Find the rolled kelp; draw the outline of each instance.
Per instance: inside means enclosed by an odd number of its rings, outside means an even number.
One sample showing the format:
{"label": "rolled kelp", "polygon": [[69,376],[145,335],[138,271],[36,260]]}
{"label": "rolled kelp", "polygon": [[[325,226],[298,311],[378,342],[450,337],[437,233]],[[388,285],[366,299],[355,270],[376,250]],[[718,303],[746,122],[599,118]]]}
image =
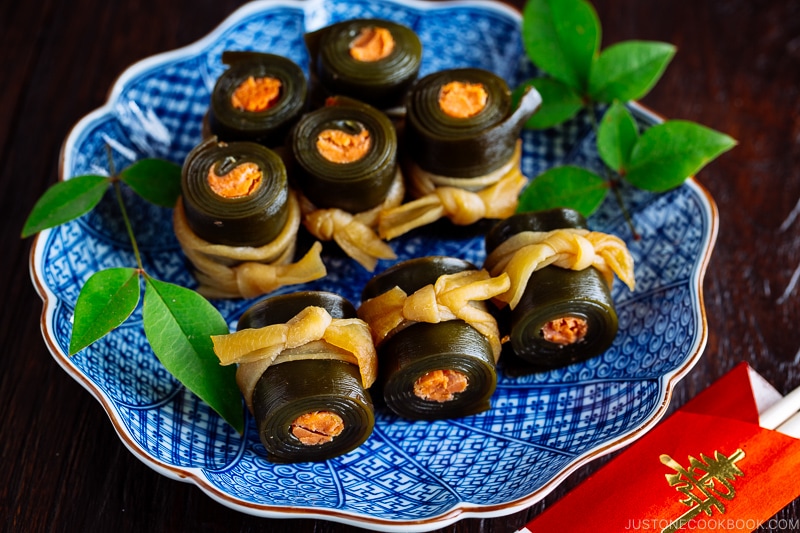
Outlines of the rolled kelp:
{"label": "rolled kelp", "polygon": [[417,77],[421,63],[422,45],[417,35],[410,28],[387,20],[375,19],[354,19],[331,25],[306,35],[305,39],[311,60],[310,68],[313,91],[319,95],[313,99],[321,101],[328,96],[343,95],[362,101],[382,110],[402,105],[407,90]]}
{"label": "rolled kelp", "polygon": [[379,369],[378,387],[388,407],[403,418],[432,420],[466,416],[487,410],[497,382],[495,367],[501,350],[496,319],[487,311],[484,301],[508,289],[507,276],[491,278],[488,273],[463,260],[438,256],[407,260],[392,267],[372,278],[363,290],[359,316],[369,324],[378,353]]}
{"label": "rolled kelp", "polygon": [[511,92],[503,79],[486,70],[471,68],[437,71],[419,80],[409,93],[404,131],[404,166],[408,189],[414,201],[381,213],[380,234],[385,238],[392,238],[445,216],[458,225],[469,225],[483,218],[498,219],[506,218],[516,211],[519,193],[527,182],[520,169],[521,145],[519,138],[523,125],[541,104],[541,96],[532,88],[525,93],[515,109],[512,105]]}
{"label": "rolled kelp", "polygon": [[273,54],[245,51],[227,51],[222,53],[222,62],[229,66],[217,80],[212,92],[208,118],[209,132],[224,141],[253,141],[269,147],[277,147],[283,144],[291,128],[306,109],[308,88],[305,75],[300,67],[287,58]]}
{"label": "rolled kelp", "polygon": [[200,283],[198,291],[209,297],[251,297],[264,294],[284,285],[306,282],[323,276],[327,273],[319,257],[321,245],[317,242],[299,262],[292,263],[301,216],[299,204],[288,185],[284,163],[276,153],[256,143],[248,142],[222,143],[213,138],[207,139],[190,152],[183,164],[181,187],[182,193],[173,215],[174,230],[184,252],[194,268],[196,277]]}
{"label": "rolled kelp", "polygon": [[513,352],[534,370],[543,370],[561,367],[597,356],[609,348],[617,334],[618,326],[617,316],[610,289],[615,272],[633,291],[634,286],[633,261],[623,241],[614,236],[586,229],[586,220],[579,212],[569,209],[556,209],[515,215],[500,222],[487,234],[485,241],[487,257],[484,267],[495,275],[504,272],[510,276],[510,290],[495,299],[510,308],[508,324],[500,323],[507,331]]}
{"label": "rolled kelp", "polygon": [[276,153],[258,144],[249,142],[226,143],[209,140],[188,154],[184,164],[181,183],[183,206],[188,224],[198,236],[210,242],[233,246],[259,246],[273,240],[285,226],[289,211],[289,190],[284,163]]}
{"label": "rolled kelp", "polygon": [[320,240],[334,240],[348,254],[369,270],[373,270],[378,259],[392,259],[396,257],[392,249],[373,232],[381,210],[401,204],[404,193],[404,184],[397,160],[397,138],[394,128],[386,115],[369,105],[347,98],[329,98],[328,105],[306,114],[293,130],[291,138],[291,155],[293,162],[295,187],[300,192],[304,226]]}
{"label": "rolled kelp", "polygon": [[375,378],[375,352],[368,326],[357,318],[354,306],[343,297],[332,293],[307,291],[266,298],[247,309],[238,321],[237,332],[213,338],[214,348],[222,364],[237,364],[237,382],[257,425],[259,436],[271,462],[321,461],[344,454],[360,446],[370,435],[374,426],[374,409],[368,389]]}

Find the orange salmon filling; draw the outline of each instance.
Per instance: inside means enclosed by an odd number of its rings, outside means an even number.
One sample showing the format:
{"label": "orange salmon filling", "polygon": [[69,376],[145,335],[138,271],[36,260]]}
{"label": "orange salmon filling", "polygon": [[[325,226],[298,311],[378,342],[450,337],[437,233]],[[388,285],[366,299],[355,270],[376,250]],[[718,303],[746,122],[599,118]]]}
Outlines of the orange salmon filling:
{"label": "orange salmon filling", "polygon": [[455,81],[446,84],[440,89],[438,102],[441,109],[444,113],[455,118],[469,118],[479,113],[485,108],[488,98],[488,94],[483,85],[479,83],[471,83]]}
{"label": "orange salmon filling", "polygon": [[294,436],[299,439],[302,444],[310,446],[322,444],[332,441],[337,436],[341,434],[344,428],[344,422],[340,416],[332,412],[324,411],[316,411],[301,415],[292,422],[291,427],[291,431]]}
{"label": "orange salmon filling", "polygon": [[368,130],[362,129],[358,134],[352,134],[336,129],[328,129],[320,133],[317,139],[316,146],[320,154],[327,160],[334,163],[351,163],[359,160],[367,154],[371,146],[371,138]]}
{"label": "orange salmon filling", "polygon": [[436,370],[429,372],[417,379],[414,385],[414,394],[423,400],[434,401],[442,403],[452,400],[455,394],[465,391],[468,386],[468,379],[463,373],[448,369],[443,370]]}
{"label": "orange salmon filling", "polygon": [[282,85],[280,80],[269,77],[264,77],[256,78],[250,76],[236,88],[231,97],[231,105],[238,110],[253,112],[260,112],[268,109],[275,104],[279,97]]}
{"label": "orange salmon filling", "polygon": [[564,317],[547,322],[542,329],[542,335],[544,339],[555,344],[568,345],[581,341],[586,335],[588,331],[588,325],[585,319],[573,317]]}
{"label": "orange salmon filling", "polygon": [[209,170],[207,180],[213,192],[219,196],[225,198],[237,198],[247,196],[253,193],[260,185],[263,178],[263,174],[259,166],[251,162],[248,162],[238,165],[228,173],[221,176],[216,173],[213,166]]}
{"label": "orange salmon filling", "polygon": [[363,28],[358,36],[349,44],[350,56],[359,61],[368,62],[378,61],[387,57],[391,54],[395,46],[395,42],[391,34],[387,29],[378,27],[372,27],[368,28]]}

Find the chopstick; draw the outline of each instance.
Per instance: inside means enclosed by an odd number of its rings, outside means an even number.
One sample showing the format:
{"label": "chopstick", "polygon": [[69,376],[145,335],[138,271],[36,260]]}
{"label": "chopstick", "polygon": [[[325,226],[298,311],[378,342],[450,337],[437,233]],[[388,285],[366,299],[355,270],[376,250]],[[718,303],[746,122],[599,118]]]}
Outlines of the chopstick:
{"label": "chopstick", "polygon": [[796,438],[800,439],[800,412],[796,413],[776,428],[776,431],[787,435]]}
{"label": "chopstick", "polygon": [[800,410],[800,386],[786,395],[759,415],[759,422],[760,426],[768,429],[780,431],[779,427],[786,423],[796,415]]}

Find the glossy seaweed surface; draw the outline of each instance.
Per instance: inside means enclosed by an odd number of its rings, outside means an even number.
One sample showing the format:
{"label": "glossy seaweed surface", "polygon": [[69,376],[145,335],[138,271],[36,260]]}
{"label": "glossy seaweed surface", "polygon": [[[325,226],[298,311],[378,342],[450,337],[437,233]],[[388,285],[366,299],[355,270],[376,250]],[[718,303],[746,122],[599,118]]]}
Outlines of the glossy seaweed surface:
{"label": "glossy seaweed surface", "polygon": [[[31,274],[45,302],[44,333],[56,361],[101,401],[124,442],[141,460],[166,475],[193,482],[222,503],[248,513],[271,516],[315,516],[383,530],[422,531],[441,527],[462,517],[512,513],[546,495],[570,470],[643,434],[663,415],[671,387],[699,358],[707,337],[700,285],[716,232],[716,212],[709,195],[692,180],[677,189],[660,196],[624,188],[623,196],[642,239],[634,241],[617,205],[610,200],[589,220],[590,228],[623,236],[634,257],[637,288],[632,294],[619,282],[613,288],[621,329],[611,349],[594,359],[559,370],[513,378],[501,362],[498,386],[488,412],[451,421],[407,422],[379,407],[375,431],[365,444],[346,455],[318,464],[274,465],[267,462],[251,417],[242,437],[171,377],[155,358],[143,334],[140,308],[124,325],[74,358],[67,357],[74,305],[82,284],[98,269],[136,265],[116,203],[109,197],[82,219],[41,233],[35,244]],[[523,58],[519,14],[497,3],[441,4],[363,0],[313,0],[309,2],[251,2],[232,15],[207,37],[185,48],[144,60],[128,69],[115,85],[107,105],[84,118],[72,131],[64,147],[63,179],[87,173],[107,174],[106,144],[111,146],[118,169],[143,157],[163,157],[179,163],[198,141],[212,86],[224,67],[219,60],[223,50],[257,50],[284,55],[308,70],[303,33],[351,17],[380,17],[406,24],[418,33],[424,45],[422,75],[443,68],[470,66],[490,69],[514,86],[535,71]],[[148,205],[126,190],[125,198],[147,271],[154,277],[194,288],[195,284],[171,230],[171,210]],[[587,116],[581,116],[547,132],[524,132],[523,170],[529,178],[554,165],[572,163],[596,169],[600,166]],[[459,229],[440,223],[390,242],[400,260],[427,255],[451,255],[481,265],[484,255],[482,227]],[[325,279],[279,291],[317,289],[338,292],[358,305],[360,292],[371,274],[330,246],[323,255],[330,273]],[[213,301],[232,326],[252,300]],[[657,120],[642,108],[632,106],[643,126]],[[382,260],[378,272],[392,264]]]}

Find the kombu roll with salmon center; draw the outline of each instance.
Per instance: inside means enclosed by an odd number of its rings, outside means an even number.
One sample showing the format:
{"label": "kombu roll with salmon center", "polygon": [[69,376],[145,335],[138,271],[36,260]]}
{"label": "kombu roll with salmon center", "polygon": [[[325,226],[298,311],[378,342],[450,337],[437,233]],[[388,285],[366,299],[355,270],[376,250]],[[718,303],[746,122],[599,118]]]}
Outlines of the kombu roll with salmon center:
{"label": "kombu roll with salmon center", "polygon": [[379,377],[377,388],[388,407],[401,417],[414,420],[433,420],[466,416],[487,410],[497,379],[495,366],[500,353],[500,342],[496,321],[486,308],[484,301],[507,289],[507,278],[494,279],[468,262],[456,258],[436,256],[407,260],[392,267],[372,278],[364,288],[358,313],[370,326],[378,353]]}
{"label": "kombu roll with salmon center", "polygon": [[290,129],[307,109],[308,93],[308,84],[304,73],[300,67],[287,58],[272,54],[248,51],[225,51],[222,55],[222,62],[229,66],[217,80],[212,92],[207,119],[208,133],[223,141],[252,141],[275,149],[283,145]]}
{"label": "kombu roll with salmon center", "polygon": [[294,186],[300,194],[303,223],[310,233],[322,241],[335,241],[344,252],[371,272],[379,259],[396,259],[395,253],[376,233],[378,218],[382,210],[401,204],[405,192],[404,183],[397,157],[397,137],[393,124],[383,112],[362,102],[344,97],[329,98],[325,106],[306,114],[293,129],[290,144]]}
{"label": "kombu roll with salmon center", "polygon": [[522,126],[541,105],[541,97],[535,89],[529,88],[515,108],[512,104],[511,92],[503,79],[488,71],[474,68],[461,68],[435,72],[422,78],[412,87],[407,98],[402,141],[404,152],[402,163],[411,202],[382,212],[379,227],[381,237],[392,239],[444,217],[456,225],[469,225],[484,219],[503,219],[514,213],[518,204],[518,195],[527,182],[520,168],[522,151],[520,137]]}
{"label": "kombu roll with salmon center", "polygon": [[270,461],[281,463],[326,460],[346,453],[360,446],[371,435],[374,425],[374,408],[368,389],[374,380],[377,364],[369,328],[357,318],[354,306],[340,295],[326,292],[302,291],[263,299],[246,310],[238,321],[237,332],[213,337],[214,349],[223,365],[237,364],[237,383],[256,422],[260,439]]}
{"label": "kombu roll with salmon center", "polygon": [[309,50],[311,83],[314,102],[319,106],[328,96],[346,96],[366,103],[382,110],[403,106],[406,93],[417,77],[421,65],[422,45],[416,33],[408,27],[387,20],[375,19],[354,19],[333,24],[305,35],[305,41]]}
{"label": "kombu roll with salmon center", "polygon": [[618,318],[610,289],[615,273],[633,290],[633,260],[623,242],[615,236],[587,230],[585,217],[572,209],[554,209],[515,215],[497,223],[485,238],[487,257],[484,267],[495,275],[505,271],[510,275],[511,289],[496,299],[503,311],[499,320],[503,333],[507,335],[514,354],[524,361],[531,372],[562,367],[599,355],[610,347],[618,331]]}
{"label": "kombu roll with salmon center", "polygon": [[259,144],[245,141],[224,143],[213,137],[203,141],[189,153],[183,164],[181,186],[182,193],[173,214],[173,225],[175,233],[200,285],[197,291],[207,297],[216,298],[253,297],[265,294],[283,286],[306,282],[326,276],[326,269],[320,258],[321,243],[314,243],[301,259],[294,262],[297,233],[301,221],[300,206],[295,193],[289,189],[284,162],[275,152]]}

